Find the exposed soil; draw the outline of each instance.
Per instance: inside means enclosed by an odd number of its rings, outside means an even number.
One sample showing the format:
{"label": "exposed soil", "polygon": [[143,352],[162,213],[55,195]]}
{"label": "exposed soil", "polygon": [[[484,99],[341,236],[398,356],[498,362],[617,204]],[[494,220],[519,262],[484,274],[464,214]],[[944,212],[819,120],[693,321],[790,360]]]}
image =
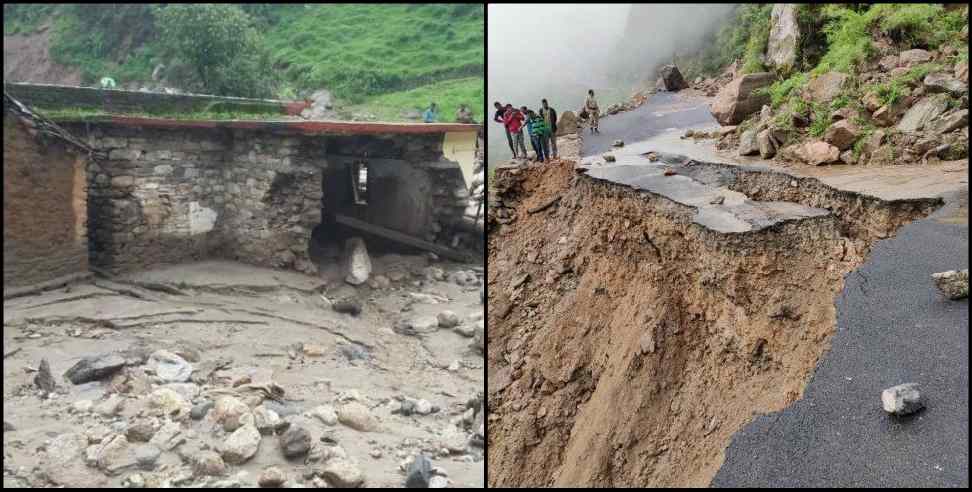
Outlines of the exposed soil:
{"label": "exposed soil", "polygon": [[902,225],[928,214],[943,203],[938,198],[888,201],[832,188],[814,179],[696,162],[697,176],[719,175],[726,187],[756,201],[786,201],[829,210],[830,215],[792,220],[745,233],[718,233],[692,222],[696,210],[661,196],[594,179],[574,171],[571,161],[518,169],[499,169],[494,182],[497,203],[515,211],[489,235],[488,312],[489,340],[488,443],[494,456],[489,465],[489,486],[707,486],[721,465],[731,437],[757,414],[779,410],[798,399],[835,330],[835,300],[848,274],[864,261],[875,240],[891,236]]}
{"label": "exposed soil", "polygon": [[[325,269],[319,278],[219,261],[182,265],[111,279],[101,278],[42,293],[4,301],[4,486],[121,486],[138,474],[145,486],[254,486],[265,467],[276,466],[285,474],[286,485],[335,486],[328,477],[314,478],[327,463],[327,453],[339,445],[363,474],[366,486],[401,487],[406,479],[400,464],[421,452],[429,456],[451,486],[484,487],[483,448],[476,444],[484,380],[483,357],[460,330],[441,328],[409,333],[401,329],[415,320],[433,318],[444,310],[454,311],[466,330],[482,323],[481,266],[431,262],[423,255],[373,255],[373,279],[384,275],[381,285],[352,287],[343,282],[340,268]],[[247,387],[274,384],[285,390],[277,405],[305,416],[296,421],[312,434],[312,449],[306,456],[285,460],[277,436],[264,435],[256,456],[216,477],[194,473],[191,460],[205,448],[219,449],[229,434],[207,418],[177,420],[186,443],[163,453],[152,471],[130,467],[108,474],[83,458],[109,437],[126,433],[138,422],[167,422],[167,417],[154,416],[147,396],[161,385],[143,364],[146,355],[162,348],[183,356],[193,365],[192,385],[178,387],[179,391],[197,393],[192,404],[226,395],[244,395]],[[76,385],[60,377],[82,357],[119,352],[133,362],[109,379]],[[330,425],[305,414],[323,403],[337,408],[353,398],[366,406],[381,428],[365,433],[342,424]],[[59,462],[48,448],[54,440],[74,432],[89,446],[73,459]],[[48,361],[59,389],[49,400],[32,383],[42,357]],[[90,399],[96,407],[112,396],[122,397],[121,410],[113,416],[71,409],[76,402]],[[424,399],[440,410],[428,414],[398,414],[401,398]],[[347,297],[357,298],[363,307],[359,316],[333,311],[331,302]]]}
{"label": "exposed soil", "polygon": [[78,69],[66,67],[55,62],[51,59],[49,53],[52,31],[49,24],[39,27],[36,32],[30,34],[4,35],[4,80],[12,82],[30,82],[78,86],[81,82],[81,73]]}

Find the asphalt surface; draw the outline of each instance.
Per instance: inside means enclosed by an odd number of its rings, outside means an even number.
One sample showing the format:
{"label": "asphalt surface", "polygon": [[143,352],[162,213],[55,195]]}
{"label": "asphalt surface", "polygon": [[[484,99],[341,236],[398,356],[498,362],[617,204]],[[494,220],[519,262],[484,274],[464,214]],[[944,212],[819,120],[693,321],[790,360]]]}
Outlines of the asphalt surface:
{"label": "asphalt surface", "polygon": [[584,128],[584,143],[583,156],[591,156],[612,150],[612,143],[618,139],[630,143],[646,139],[673,128],[685,129],[703,126],[719,126],[709,111],[707,106],[699,101],[684,99],[673,93],[660,92],[651,96],[645,104],[632,110],[608,116],[602,116],[599,122],[599,134],[590,134],[589,129]]}
{"label": "asphalt surface", "polygon": [[[968,225],[940,223],[936,218],[947,216],[960,202],[946,197],[946,205],[930,217],[902,227],[894,238],[876,243],[867,262],[847,276],[844,290],[837,299],[837,331],[832,340],[831,350],[822,357],[802,399],[780,412],[761,416],[735,435],[726,452],[726,460],[711,485],[719,487],[968,487],[968,427],[969,321],[968,300],[952,301],[941,295],[932,282],[931,273],[968,267]],[[918,382],[926,399],[926,410],[907,418],[895,418],[884,413],[879,396],[884,388],[907,382]]]}

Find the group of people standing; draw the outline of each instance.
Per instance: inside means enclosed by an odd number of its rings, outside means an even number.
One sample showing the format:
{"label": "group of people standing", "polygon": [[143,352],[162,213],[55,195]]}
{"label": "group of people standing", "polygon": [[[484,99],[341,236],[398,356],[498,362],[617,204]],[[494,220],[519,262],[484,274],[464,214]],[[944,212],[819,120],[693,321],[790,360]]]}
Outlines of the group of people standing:
{"label": "group of people standing", "polygon": [[[527,158],[527,152],[524,143],[523,128],[525,126],[538,161],[545,162],[557,157],[556,135],[557,129],[557,113],[548,103],[547,99],[542,99],[539,111],[535,112],[525,106],[516,109],[512,104],[503,104],[498,101],[494,102],[495,112],[494,121],[504,126],[509,146],[514,158]],[[589,90],[580,117],[590,121],[591,133],[599,133],[598,125],[599,121],[599,107],[594,95],[594,90]]]}
{"label": "group of people standing", "polygon": [[511,104],[503,104],[498,101],[494,103],[495,108],[494,121],[504,125],[509,146],[514,158],[527,158],[527,153],[524,142],[523,130],[525,126],[538,162],[546,162],[557,157],[556,137],[557,125],[557,111],[550,107],[547,100],[543,99],[538,113],[522,105],[518,110]]}

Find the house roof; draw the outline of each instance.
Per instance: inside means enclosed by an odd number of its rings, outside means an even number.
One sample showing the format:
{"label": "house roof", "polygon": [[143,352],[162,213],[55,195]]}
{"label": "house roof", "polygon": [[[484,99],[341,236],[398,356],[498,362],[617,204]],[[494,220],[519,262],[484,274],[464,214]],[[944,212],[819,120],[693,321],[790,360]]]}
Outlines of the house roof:
{"label": "house roof", "polygon": [[34,136],[52,137],[63,142],[90,157],[106,158],[103,153],[94,149],[62,128],[51,120],[31,110],[25,105],[4,91],[4,112],[13,114],[26,128],[29,133]]}

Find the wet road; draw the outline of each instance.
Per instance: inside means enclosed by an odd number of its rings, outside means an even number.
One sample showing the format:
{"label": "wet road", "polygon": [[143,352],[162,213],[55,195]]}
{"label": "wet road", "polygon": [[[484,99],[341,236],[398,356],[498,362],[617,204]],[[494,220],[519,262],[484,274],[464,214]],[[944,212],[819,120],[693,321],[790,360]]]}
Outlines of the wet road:
{"label": "wet road", "polygon": [[719,125],[709,111],[705,100],[697,98],[684,98],[672,93],[661,92],[655,94],[643,105],[633,110],[604,117],[599,122],[600,134],[591,135],[585,128],[583,156],[595,155],[611,150],[613,141],[621,138],[626,144],[646,139],[673,128],[684,129]]}
{"label": "wet road", "polygon": [[[968,487],[968,419],[969,329],[968,300],[952,301],[941,296],[929,275],[936,272],[968,267],[968,224],[947,224],[936,219],[951,216],[960,201],[947,199],[948,204],[930,217],[903,227],[895,238],[877,242],[868,261],[846,279],[845,288],[836,301],[839,323],[829,352],[823,356],[803,398],[781,412],[762,416],[735,435],[726,453],[726,461],[711,484],[720,487]],[[907,419],[889,417],[881,408],[880,393],[884,388],[907,382],[918,382],[927,400],[927,409]]]}

